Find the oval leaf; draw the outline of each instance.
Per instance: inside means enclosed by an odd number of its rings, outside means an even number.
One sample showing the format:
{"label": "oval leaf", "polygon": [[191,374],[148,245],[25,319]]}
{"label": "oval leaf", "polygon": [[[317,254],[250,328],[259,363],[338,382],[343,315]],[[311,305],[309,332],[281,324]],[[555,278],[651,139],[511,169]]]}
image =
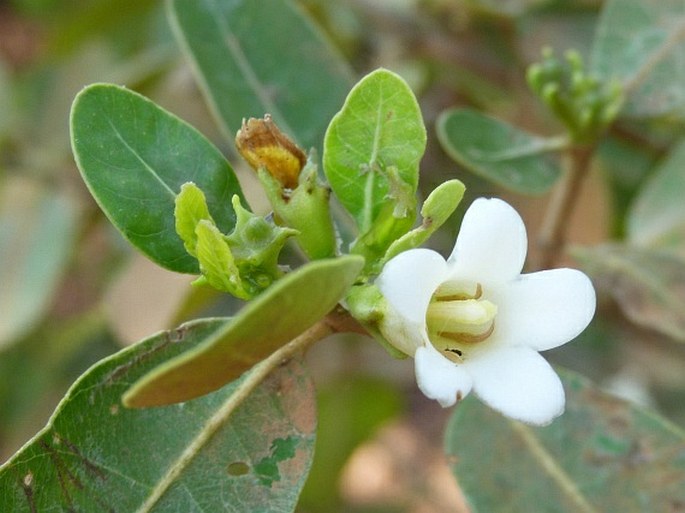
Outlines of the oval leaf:
{"label": "oval leaf", "polygon": [[685,342],[685,259],[669,253],[616,244],[606,244],[595,247],[574,250],[574,254],[580,261],[584,269],[592,276],[594,284],[613,296],[628,318],[636,323],[650,328],[667,335],[679,341]]}
{"label": "oval leaf", "polygon": [[469,170],[496,184],[516,192],[527,194],[541,194],[549,190],[561,174],[557,162],[546,154],[561,148],[560,140],[540,137],[528,133],[504,122],[468,109],[452,109],[442,113],[437,120],[437,136],[445,152],[454,160]]}
{"label": "oval leaf", "polygon": [[242,196],[240,187],[231,167],[218,150],[195,129],[139,94],[118,86],[107,84],[96,84],[86,88],[76,97],[71,114],[72,147],[79,169],[91,193],[110,220],[131,243],[159,265],[176,272],[199,273],[197,261],[188,254],[175,230],[174,201],[184,183],[192,181],[204,192],[212,216],[223,233],[229,233],[235,224],[235,216],[231,206],[231,197],[235,194]]}
{"label": "oval leaf", "polygon": [[682,142],[674,149],[663,163],[656,169],[651,177],[639,192],[628,213],[627,222],[628,235],[631,241],[642,246],[653,245],[663,247],[683,246],[685,242],[685,189],[685,142]]}
{"label": "oval leaf", "polygon": [[215,393],[185,404],[144,410],[129,410],[121,406],[120,397],[129,385],[161,362],[203,342],[223,327],[227,320],[202,320],[162,333],[116,354],[96,364],[74,384],[45,428],[17,454],[0,468],[0,512],[29,513],[49,510],[94,512],[261,511],[292,512],[306,477],[313,453],[315,417],[312,383],[299,363],[293,362],[279,369],[260,385],[234,410],[231,405],[242,384],[241,380]]}
{"label": "oval leaf", "polygon": [[633,116],[685,115],[685,61],[681,58],[685,51],[685,6],[681,0],[610,0],[605,4],[598,26],[591,57],[591,70],[600,77],[620,80],[626,88],[627,96],[624,112]]}
{"label": "oval leaf", "polygon": [[453,460],[452,468],[476,512],[513,512],[534,511],[540,513],[656,512],[677,510],[685,501],[685,434],[675,426],[655,415],[598,391],[583,378],[565,371],[562,376],[567,394],[566,412],[548,427],[534,428],[506,419],[470,397],[458,406],[448,425],[446,436],[446,451]]}
{"label": "oval leaf", "polygon": [[362,235],[369,230],[391,192],[387,169],[395,167],[401,181],[410,187],[409,194],[412,198],[417,188],[419,163],[426,147],[426,133],[420,109],[414,94],[404,80],[391,71],[380,69],[364,77],[350,92],[341,110],[332,120],[326,132],[323,159],[324,170],[332,189],[345,208],[352,214]]}
{"label": "oval leaf", "polygon": [[135,383],[124,397],[125,405],[132,407],[142,407],[174,403],[194,398],[212,391],[237,378],[244,372],[313,325],[331,310],[354,282],[364,263],[362,257],[347,256],[312,262],[285,276],[248,304],[228,324],[199,346],[161,365]]}
{"label": "oval leaf", "polygon": [[27,180],[8,180],[0,191],[0,313],[0,349],[36,326],[36,321],[48,306],[68,263],[77,233],[78,213],[73,199]]}
{"label": "oval leaf", "polygon": [[209,104],[229,139],[233,139],[244,118],[251,117],[261,118],[266,113],[271,114],[278,126],[305,148],[320,146],[325,127],[351,87],[353,75],[345,62],[303,12],[290,1],[272,0],[266,3],[247,0],[218,1],[212,0],[173,0],[168,3],[171,22],[178,40],[190,58]]}

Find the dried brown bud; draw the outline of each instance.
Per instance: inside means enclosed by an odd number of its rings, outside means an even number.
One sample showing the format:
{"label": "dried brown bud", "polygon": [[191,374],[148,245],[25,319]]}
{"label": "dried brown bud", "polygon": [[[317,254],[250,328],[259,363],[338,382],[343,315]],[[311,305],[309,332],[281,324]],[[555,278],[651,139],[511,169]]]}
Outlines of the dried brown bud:
{"label": "dried brown bud", "polygon": [[297,187],[299,175],[306,162],[306,155],[297,145],[284,134],[280,130],[272,120],[271,116],[267,114],[263,119],[251,118],[247,121],[243,120],[242,128],[237,133],[235,141],[238,150],[245,160],[256,170],[265,167],[269,174],[274,178],[285,188],[293,189]]}

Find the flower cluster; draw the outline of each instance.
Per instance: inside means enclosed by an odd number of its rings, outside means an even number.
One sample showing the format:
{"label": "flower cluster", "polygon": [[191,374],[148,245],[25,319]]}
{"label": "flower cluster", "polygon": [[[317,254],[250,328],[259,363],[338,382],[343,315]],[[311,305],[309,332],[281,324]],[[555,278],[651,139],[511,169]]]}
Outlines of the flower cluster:
{"label": "flower cluster", "polygon": [[436,400],[444,407],[451,406],[472,391],[489,406],[512,418],[537,425],[547,424],[563,412],[565,401],[564,391],[558,375],[538,352],[560,346],[580,334],[592,319],[595,309],[595,292],[589,279],[580,271],[568,268],[521,274],[527,250],[527,237],[523,221],[511,206],[499,199],[477,199],[466,213],[452,253],[447,260],[434,251],[427,249],[414,249],[401,253],[386,264],[375,283],[389,304],[380,330],[388,341],[403,352],[414,357],[417,384],[426,396]]}

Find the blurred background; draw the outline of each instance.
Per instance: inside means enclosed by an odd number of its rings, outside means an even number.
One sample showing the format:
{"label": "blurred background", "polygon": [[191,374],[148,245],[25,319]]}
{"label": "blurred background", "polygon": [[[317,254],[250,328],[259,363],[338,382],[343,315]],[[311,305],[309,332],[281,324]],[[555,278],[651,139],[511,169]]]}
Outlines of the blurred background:
{"label": "blurred background", "polygon": [[[155,332],[200,315],[226,315],[237,305],[220,297],[203,298],[196,304],[188,301],[190,277],[166,272],[135,252],[109,224],[86,189],[71,156],[68,125],[70,105],[79,89],[94,82],[113,82],[141,92],[199,129],[231,158],[253,210],[265,214],[269,209],[250,170],[234,158],[233,142],[222,136],[206,107],[192,73],[171,32],[162,1],[145,0],[0,0],[0,462],[5,460],[44,425],[55,406],[74,379],[97,360]],[[468,106],[496,116],[536,134],[553,136],[563,130],[528,89],[524,73],[546,45],[561,53],[573,47],[587,58],[603,3],[599,0],[304,0],[299,2],[345,57],[359,76],[382,65],[404,76],[419,98],[428,132],[428,150],[422,162],[420,190],[425,194],[447,179],[457,177],[468,185],[464,205],[481,195],[503,196],[520,210],[528,225],[531,262],[537,253],[536,238],[549,198],[524,196],[501,190],[461,168],[440,149],[433,126],[439,113],[452,106]],[[682,116],[621,119],[602,140],[573,217],[569,237],[572,249],[558,265],[582,266],[594,276],[601,306],[593,325],[575,342],[546,354],[553,363],[581,372],[608,390],[656,409],[679,426],[685,426],[685,269],[677,264],[668,268],[659,297],[630,293],[617,299],[616,291],[622,282],[593,259],[607,241],[626,241],[626,216],[637,196],[684,133]],[[417,392],[411,362],[393,360],[372,340],[338,335],[312,349],[308,356],[320,396],[320,421],[315,464],[302,498],[301,511],[404,512],[459,511],[463,500],[443,457],[442,433],[448,414]],[[459,225],[458,213],[429,243],[448,254]],[[675,243],[675,254],[685,254],[679,238]]]}

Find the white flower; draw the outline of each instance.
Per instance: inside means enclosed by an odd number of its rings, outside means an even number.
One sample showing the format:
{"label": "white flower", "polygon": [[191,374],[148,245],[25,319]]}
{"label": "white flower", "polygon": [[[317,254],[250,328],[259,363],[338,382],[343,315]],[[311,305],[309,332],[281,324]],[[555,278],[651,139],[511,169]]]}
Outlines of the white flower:
{"label": "white flower", "polygon": [[536,425],[545,425],[563,412],[565,400],[563,387],[557,374],[538,352],[560,346],[580,334],[592,319],[595,309],[595,292],[589,279],[581,272],[569,268],[521,274],[527,250],[527,236],[522,220],[513,208],[500,199],[482,199],[475,200],[466,213],[453,251],[447,261],[433,250],[415,249],[401,253],[386,264],[376,282],[389,307],[380,330],[388,341],[406,354],[414,356],[417,383],[422,392],[445,407],[453,405],[472,390],[489,406],[512,418]]}

